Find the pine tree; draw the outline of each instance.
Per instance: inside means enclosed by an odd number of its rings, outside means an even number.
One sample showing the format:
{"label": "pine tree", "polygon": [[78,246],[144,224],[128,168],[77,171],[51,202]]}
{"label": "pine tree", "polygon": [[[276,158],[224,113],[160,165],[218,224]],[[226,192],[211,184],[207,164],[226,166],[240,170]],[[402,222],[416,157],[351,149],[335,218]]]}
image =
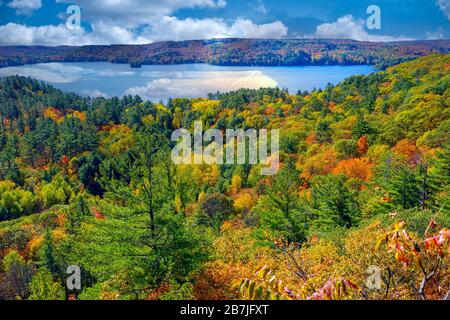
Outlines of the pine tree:
{"label": "pine tree", "polygon": [[354,139],[357,140],[364,136],[369,135],[373,133],[373,129],[370,127],[369,123],[365,120],[363,115],[359,115],[357,121],[354,126],[352,130],[352,134]]}
{"label": "pine tree", "polygon": [[449,146],[445,146],[442,150],[437,153],[437,157],[435,158],[432,164],[433,168],[431,170],[429,181],[431,192],[431,198],[433,207],[437,210],[443,209],[441,210],[444,212],[450,213],[450,150]]}
{"label": "pine tree", "polygon": [[30,293],[29,300],[65,300],[65,292],[61,284],[53,279],[53,275],[48,269],[44,268],[40,268],[36,274],[33,277],[30,283]]}
{"label": "pine tree", "polygon": [[289,158],[286,162],[285,166],[281,169],[279,173],[274,177],[273,181],[272,188],[269,194],[272,200],[276,205],[284,214],[287,219],[289,219],[290,212],[298,207],[298,202],[299,198],[298,194],[299,182],[299,172],[296,168],[294,159]]}
{"label": "pine tree", "polygon": [[312,211],[315,213],[316,217],[314,224],[321,229],[328,229],[337,226],[346,227],[350,227],[354,225],[358,217],[359,210],[356,199],[345,185],[345,176],[341,174],[339,175],[317,176],[312,183],[311,195],[312,201]]}
{"label": "pine tree", "polygon": [[90,211],[86,197],[84,194],[79,194],[76,198],[74,203],[70,206],[67,213],[67,217],[66,228],[69,233],[74,234],[79,228],[84,217],[88,216]]}
{"label": "pine tree", "polygon": [[380,169],[378,174],[379,178],[379,184],[382,186],[390,200],[383,204],[383,205],[395,210],[395,206],[404,209],[408,209],[420,206],[422,202],[425,206],[428,195],[428,190],[426,178],[427,172],[423,166],[416,169],[411,167],[402,159],[394,158],[389,155],[384,164]]}
{"label": "pine tree", "polygon": [[51,230],[47,228],[44,235],[44,239],[42,248],[41,261],[41,266],[46,268],[52,272],[52,273],[56,273],[57,271],[57,265],[55,255],[55,250],[53,242],[53,238]]}

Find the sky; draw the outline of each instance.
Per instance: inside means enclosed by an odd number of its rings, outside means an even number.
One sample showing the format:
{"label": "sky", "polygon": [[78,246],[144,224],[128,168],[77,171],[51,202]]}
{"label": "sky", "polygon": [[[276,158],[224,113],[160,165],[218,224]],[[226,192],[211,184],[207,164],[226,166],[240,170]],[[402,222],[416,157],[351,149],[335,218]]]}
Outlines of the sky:
{"label": "sky", "polygon": [[[0,0],[0,45],[79,45],[102,44],[139,44],[170,40],[185,40],[236,37],[249,38],[336,38],[366,41],[385,41],[450,38],[450,0],[242,0]],[[366,23],[371,14],[366,11],[371,4],[380,7],[380,29],[369,29]],[[81,11],[80,18],[80,25],[76,27],[67,26],[68,15],[66,10],[72,5],[78,5]]]}

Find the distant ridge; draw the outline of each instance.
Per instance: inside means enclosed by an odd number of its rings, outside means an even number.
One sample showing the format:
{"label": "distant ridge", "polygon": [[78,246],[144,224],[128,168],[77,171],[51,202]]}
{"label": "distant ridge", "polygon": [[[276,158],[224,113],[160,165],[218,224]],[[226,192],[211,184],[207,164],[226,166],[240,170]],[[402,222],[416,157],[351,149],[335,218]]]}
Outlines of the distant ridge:
{"label": "distant ridge", "polygon": [[88,62],[92,61],[130,64],[131,67],[154,64],[172,64],[205,63],[228,66],[288,66],[311,65],[354,65],[369,64],[381,69],[409,60],[434,53],[450,53],[450,40],[431,40],[388,42],[363,42],[352,40],[296,39],[284,39],[280,40],[266,39],[247,39],[229,38],[223,39],[156,42],[151,44],[137,45],[106,45],[74,46],[0,46],[0,67],[16,66],[20,65],[53,62]]}

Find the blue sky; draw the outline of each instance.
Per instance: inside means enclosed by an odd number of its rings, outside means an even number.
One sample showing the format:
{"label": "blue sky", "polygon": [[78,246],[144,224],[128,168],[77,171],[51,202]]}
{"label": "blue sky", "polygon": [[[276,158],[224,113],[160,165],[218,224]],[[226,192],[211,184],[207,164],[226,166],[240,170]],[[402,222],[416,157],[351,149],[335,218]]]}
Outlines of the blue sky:
{"label": "blue sky", "polygon": [[[129,43],[146,43],[165,40],[200,39],[218,37],[282,38],[344,38],[373,41],[386,41],[416,39],[450,39],[450,0],[268,0],[0,0],[0,45],[29,44],[62,45]],[[368,5],[378,5],[381,10],[381,30],[367,30],[365,22],[368,16],[366,12]],[[78,28],[68,29],[65,24],[67,18],[66,9],[71,4],[80,5],[82,25]]]}

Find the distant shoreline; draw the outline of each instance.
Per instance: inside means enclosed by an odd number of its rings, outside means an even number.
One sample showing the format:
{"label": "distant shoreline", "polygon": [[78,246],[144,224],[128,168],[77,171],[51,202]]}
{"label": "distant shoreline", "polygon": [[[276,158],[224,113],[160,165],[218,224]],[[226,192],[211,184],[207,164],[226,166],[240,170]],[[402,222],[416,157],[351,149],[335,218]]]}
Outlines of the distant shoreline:
{"label": "distant shoreline", "polygon": [[30,64],[57,62],[109,62],[119,64],[129,64],[131,68],[138,68],[144,65],[172,65],[202,63],[220,66],[253,66],[257,67],[276,66],[358,65],[372,65],[381,70],[394,65],[423,56],[435,53],[450,53],[450,40],[431,40],[388,42],[360,42],[352,40],[297,39],[281,40],[241,39],[214,39],[212,40],[201,40],[157,42],[143,45],[108,45],[72,46],[0,46],[0,68]]}

